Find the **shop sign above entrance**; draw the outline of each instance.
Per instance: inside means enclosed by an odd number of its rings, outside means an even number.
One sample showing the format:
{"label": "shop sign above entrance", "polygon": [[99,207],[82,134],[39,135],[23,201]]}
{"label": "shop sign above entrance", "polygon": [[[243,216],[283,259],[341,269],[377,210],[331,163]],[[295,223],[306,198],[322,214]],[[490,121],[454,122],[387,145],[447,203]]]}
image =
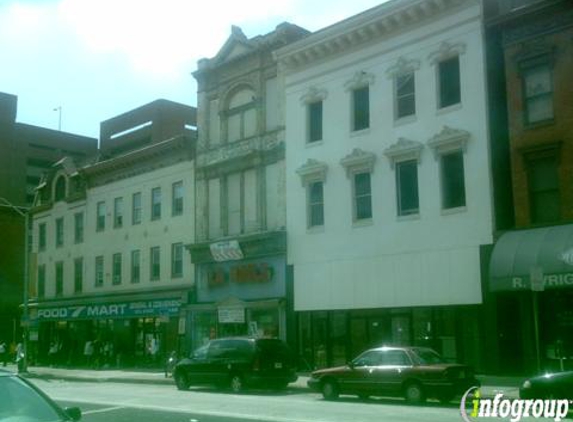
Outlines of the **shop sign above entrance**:
{"label": "shop sign above entrance", "polygon": [[97,304],[41,308],[37,310],[37,320],[64,320],[97,319],[109,319],[127,317],[138,317],[153,316],[166,317],[172,315],[178,315],[179,311],[180,303],[179,299],[164,299],[158,300],[123,302],[104,304]]}
{"label": "shop sign above entrance", "polygon": [[531,290],[535,292],[541,292],[545,290],[544,279],[543,269],[539,266],[535,266],[531,268],[530,273],[531,286]]}

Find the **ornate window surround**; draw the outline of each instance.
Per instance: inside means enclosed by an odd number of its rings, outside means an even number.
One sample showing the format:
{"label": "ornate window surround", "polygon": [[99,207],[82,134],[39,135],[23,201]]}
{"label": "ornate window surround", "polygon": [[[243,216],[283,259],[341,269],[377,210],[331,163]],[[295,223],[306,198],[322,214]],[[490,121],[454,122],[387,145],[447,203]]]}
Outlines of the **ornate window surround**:
{"label": "ornate window surround", "polygon": [[419,70],[421,66],[420,60],[414,59],[407,59],[403,57],[399,57],[396,63],[388,68],[385,73],[386,73],[388,79],[393,79],[397,76],[403,75],[403,74],[411,72],[415,72]]}
{"label": "ornate window surround", "polygon": [[375,84],[375,75],[372,73],[363,70],[361,71],[356,71],[352,78],[347,81],[344,85],[345,91],[350,92],[356,89]]}
{"label": "ornate window surround", "polygon": [[312,86],[308,88],[307,92],[300,97],[300,101],[302,105],[307,105],[319,101],[323,101],[328,97],[328,92],[326,89],[315,87],[317,86]]}
{"label": "ornate window surround", "polygon": [[392,169],[394,169],[397,162],[412,160],[416,160],[418,164],[420,164],[422,151],[424,147],[422,143],[404,138],[400,137],[396,143],[385,149],[383,153],[389,160]]}
{"label": "ornate window surround", "polygon": [[461,150],[465,154],[467,150],[467,143],[470,138],[470,133],[464,130],[452,128],[446,125],[445,124],[440,132],[435,135],[427,141],[427,145],[433,150],[435,159],[438,160],[440,156],[450,152]]}
{"label": "ornate window surround", "polygon": [[317,181],[326,182],[326,175],[328,167],[326,163],[313,159],[309,159],[295,171],[300,176],[302,185],[304,187],[308,186],[309,183]]}
{"label": "ornate window surround", "polygon": [[346,169],[348,179],[351,178],[353,174],[365,172],[373,173],[375,160],[376,160],[376,154],[369,152],[363,150],[359,148],[354,148],[351,153],[346,156],[340,160],[340,164]]}
{"label": "ornate window surround", "polygon": [[447,41],[443,41],[440,45],[439,48],[428,55],[428,59],[432,65],[436,65],[440,62],[455,56],[460,56],[465,54],[467,48],[465,43],[459,42],[455,43],[451,43]]}

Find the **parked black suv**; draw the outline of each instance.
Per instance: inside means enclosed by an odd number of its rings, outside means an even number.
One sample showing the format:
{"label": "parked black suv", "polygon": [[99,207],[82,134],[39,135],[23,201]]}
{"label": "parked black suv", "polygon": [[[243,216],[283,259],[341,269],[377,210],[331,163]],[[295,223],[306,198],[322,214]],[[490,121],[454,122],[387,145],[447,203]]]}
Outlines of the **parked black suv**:
{"label": "parked black suv", "polygon": [[285,388],[289,382],[296,381],[296,359],[289,347],[282,340],[271,338],[250,338],[237,337],[233,338],[224,338],[213,340],[193,352],[190,358],[179,361],[175,367],[173,374],[177,388],[181,390],[186,390],[192,385],[214,385],[220,387],[230,387],[233,392],[238,393],[246,387],[256,387],[278,389]]}

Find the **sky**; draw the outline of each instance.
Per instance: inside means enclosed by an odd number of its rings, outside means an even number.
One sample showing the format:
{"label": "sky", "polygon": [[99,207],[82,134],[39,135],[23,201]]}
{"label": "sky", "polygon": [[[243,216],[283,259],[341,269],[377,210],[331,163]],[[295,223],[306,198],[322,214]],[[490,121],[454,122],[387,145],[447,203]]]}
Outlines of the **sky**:
{"label": "sky", "polygon": [[196,107],[196,83],[191,73],[196,70],[198,59],[214,57],[230,35],[232,25],[239,26],[248,38],[273,31],[284,20],[315,31],[380,4],[383,0],[209,0],[201,2],[190,0],[0,0],[0,52],[2,59],[0,70],[0,91],[18,96],[17,122],[58,130],[67,132],[98,138],[101,122],[160,98]]}

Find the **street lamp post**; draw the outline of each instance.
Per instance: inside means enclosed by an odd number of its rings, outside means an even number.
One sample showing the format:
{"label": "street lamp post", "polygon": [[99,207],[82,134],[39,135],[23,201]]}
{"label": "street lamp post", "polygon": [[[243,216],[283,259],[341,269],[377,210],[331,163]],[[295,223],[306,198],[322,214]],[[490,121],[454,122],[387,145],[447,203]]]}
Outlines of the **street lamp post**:
{"label": "street lamp post", "polygon": [[23,326],[23,337],[22,342],[23,350],[22,365],[18,365],[19,372],[27,372],[28,333],[29,315],[28,301],[29,277],[29,207],[17,206],[8,201],[7,199],[0,197],[0,207],[10,208],[23,218],[25,223],[24,238],[24,269],[23,304],[23,312],[22,319],[24,323]]}

